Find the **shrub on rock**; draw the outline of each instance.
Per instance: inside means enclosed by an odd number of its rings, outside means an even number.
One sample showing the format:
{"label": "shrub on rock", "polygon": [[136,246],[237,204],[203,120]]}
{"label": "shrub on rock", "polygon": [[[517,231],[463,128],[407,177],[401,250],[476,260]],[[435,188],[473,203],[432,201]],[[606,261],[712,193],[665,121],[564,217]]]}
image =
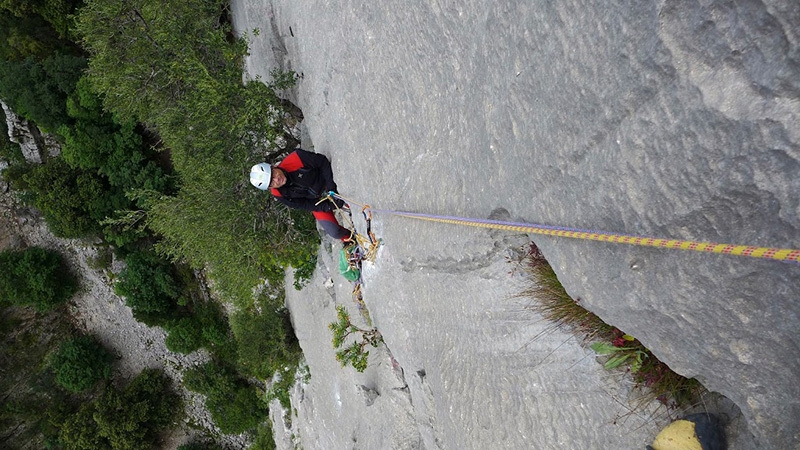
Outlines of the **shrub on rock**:
{"label": "shrub on rock", "polygon": [[63,342],[56,352],[51,357],[50,364],[55,374],[56,381],[59,385],[72,392],[81,392],[94,386],[98,381],[110,378],[112,357],[93,336],[80,336]]}
{"label": "shrub on rock", "polygon": [[0,252],[0,304],[9,304],[19,306],[31,306],[41,313],[50,310],[66,301],[77,291],[78,283],[69,271],[61,255],[56,252],[36,247],[32,247],[22,251],[6,251]]}

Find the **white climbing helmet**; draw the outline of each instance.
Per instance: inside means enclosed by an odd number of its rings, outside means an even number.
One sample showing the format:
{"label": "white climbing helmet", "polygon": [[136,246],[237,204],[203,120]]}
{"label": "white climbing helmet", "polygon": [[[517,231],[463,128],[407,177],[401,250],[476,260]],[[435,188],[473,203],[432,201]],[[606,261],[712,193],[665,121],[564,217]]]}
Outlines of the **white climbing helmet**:
{"label": "white climbing helmet", "polygon": [[266,163],[260,163],[252,166],[250,173],[250,183],[257,188],[261,190],[268,190],[271,179],[271,166]]}

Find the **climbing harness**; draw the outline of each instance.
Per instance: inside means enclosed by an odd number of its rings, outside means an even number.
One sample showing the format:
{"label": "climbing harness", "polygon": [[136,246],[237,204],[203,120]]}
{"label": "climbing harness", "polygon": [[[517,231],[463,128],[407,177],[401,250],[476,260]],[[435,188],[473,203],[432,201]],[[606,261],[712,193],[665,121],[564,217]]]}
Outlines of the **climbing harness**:
{"label": "climbing harness", "polygon": [[366,224],[366,235],[358,233],[354,224],[350,207],[340,207],[334,200],[337,196],[332,190],[316,204],[330,200],[346,222],[345,224],[351,233],[349,240],[343,246],[340,253],[339,264],[340,273],[349,281],[353,282],[353,300],[362,316],[368,325],[372,327],[372,322],[362,296],[361,288],[363,281],[362,277],[363,261],[375,262],[380,244],[380,240],[376,238],[371,228],[372,214],[369,205],[363,205],[361,211]]}
{"label": "climbing harness", "polygon": [[[399,211],[377,209],[373,212],[436,222],[538,234],[562,237],[653,247],[696,251],[700,252],[735,255],[800,263],[800,249],[785,249],[683,240],[655,238],[622,234],[610,232],[587,230],[573,228],[482,219],[474,219]],[[359,204],[332,192],[332,197],[342,200],[355,206]]]}

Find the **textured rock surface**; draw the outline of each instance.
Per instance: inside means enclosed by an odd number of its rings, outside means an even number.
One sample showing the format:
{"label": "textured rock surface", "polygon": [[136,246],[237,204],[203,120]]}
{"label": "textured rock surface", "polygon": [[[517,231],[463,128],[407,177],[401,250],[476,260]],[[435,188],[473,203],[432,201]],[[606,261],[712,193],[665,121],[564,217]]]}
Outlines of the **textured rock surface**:
{"label": "textured rock surface", "polygon": [[60,152],[60,145],[51,134],[41,133],[39,129],[31,122],[17,115],[4,103],[0,101],[0,105],[5,115],[8,132],[8,136],[11,141],[18,144],[26,161],[33,163],[42,163],[42,155],[57,156]]}
{"label": "textured rock surface", "polygon": [[[341,192],[375,207],[485,218],[496,208],[506,208],[513,220],[663,237],[789,248],[800,248],[800,9],[795,1],[523,2],[438,1],[419,3],[315,2],[247,0],[236,14],[239,27],[253,42],[249,73],[266,77],[274,65],[304,73],[295,93],[317,151],[331,156]],[[575,398],[559,394],[557,380],[543,394],[518,365],[540,368],[503,337],[527,331],[524,324],[505,329],[510,322],[535,319],[492,308],[511,290],[495,266],[503,238],[476,231],[382,216],[375,219],[386,243],[375,273],[368,281],[365,299],[407,379],[424,369],[426,384],[409,382],[416,412],[426,408],[428,431],[420,431],[424,448],[471,448],[538,443],[543,447],[593,448],[591,435],[558,427],[559,420],[579,430],[609,421],[595,408],[579,414],[593,395],[588,383]],[[740,439],[737,448],[800,449],[800,266],[759,260],[542,237],[535,238],[570,293],[607,321],[640,339],[675,370],[730,398],[741,408],[755,445]],[[555,357],[563,373],[592,369],[568,363],[569,353]],[[627,442],[606,442],[597,448],[634,448]],[[560,402],[574,416],[560,417],[551,406]],[[527,404],[526,395],[550,401]],[[316,333],[324,333],[324,324],[312,323]]]}

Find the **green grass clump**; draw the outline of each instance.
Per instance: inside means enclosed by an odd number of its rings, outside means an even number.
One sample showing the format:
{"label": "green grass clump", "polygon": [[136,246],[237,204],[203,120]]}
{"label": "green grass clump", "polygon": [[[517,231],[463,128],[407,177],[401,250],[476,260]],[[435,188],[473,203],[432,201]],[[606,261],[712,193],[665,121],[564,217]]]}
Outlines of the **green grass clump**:
{"label": "green grass clump", "polygon": [[529,307],[550,321],[580,337],[586,342],[594,341],[591,347],[598,355],[608,356],[603,366],[609,370],[624,368],[630,372],[637,388],[644,394],[643,401],[655,399],[667,405],[677,407],[689,406],[696,403],[704,389],[697,380],[684,377],[674,372],[664,363],[659,360],[638,340],[615,327],[606,323],[599,317],[582,306],[567,293],[558,279],[555,272],[534,243],[530,243],[528,250],[521,262],[521,267],[533,282],[519,296],[533,299]]}

